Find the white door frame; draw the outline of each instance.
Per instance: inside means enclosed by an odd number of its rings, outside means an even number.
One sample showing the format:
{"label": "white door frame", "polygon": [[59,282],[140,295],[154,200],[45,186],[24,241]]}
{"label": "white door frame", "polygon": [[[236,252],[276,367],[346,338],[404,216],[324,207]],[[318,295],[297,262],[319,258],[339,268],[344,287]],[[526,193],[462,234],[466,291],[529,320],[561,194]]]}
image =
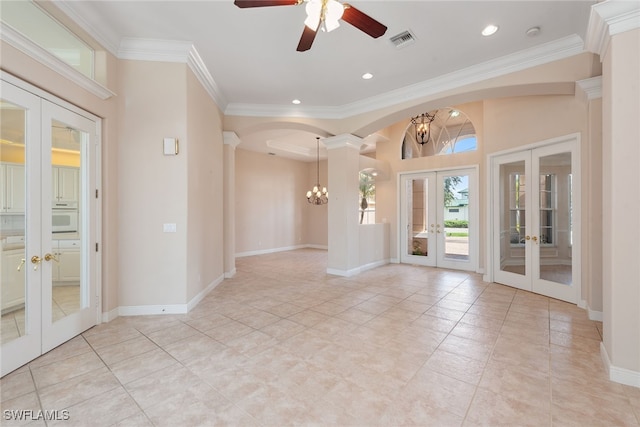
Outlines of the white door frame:
{"label": "white door frame", "polygon": [[[424,170],[403,171],[398,173],[397,180],[397,215],[398,233],[396,253],[398,262],[402,262],[403,254],[405,226],[403,199],[403,180],[411,176],[431,176],[434,183],[429,193],[433,195],[434,201],[440,194],[437,188],[441,182],[437,175],[449,174],[454,175],[457,171],[466,172],[470,175],[469,186],[469,195],[470,199],[469,208],[470,226],[469,233],[469,260],[464,262],[444,262],[435,249],[435,244],[430,244],[430,253],[437,252],[432,256],[415,258],[423,258],[425,262],[419,264],[427,266],[439,266],[445,268],[457,269],[478,272],[479,234],[480,225],[479,220],[478,165],[462,166]],[[431,209],[428,215],[432,216],[436,214],[436,209]],[[435,239],[428,239],[435,242]]]}
{"label": "white door frame", "polygon": [[[486,248],[487,258],[485,262],[486,271],[483,280],[489,282],[494,282],[496,273],[496,257],[499,257],[495,242],[495,234],[497,225],[494,217],[496,213],[494,200],[500,195],[495,194],[495,184],[496,174],[494,170],[495,159],[512,154],[514,159],[518,157],[518,153],[523,153],[528,151],[537,150],[543,151],[562,144],[569,145],[572,156],[572,173],[575,177],[572,182],[573,212],[572,220],[573,234],[572,256],[574,260],[572,270],[573,289],[570,294],[565,294],[562,299],[578,304],[582,303],[581,282],[581,257],[582,251],[581,230],[581,152],[580,148],[581,142],[581,133],[576,133],[570,134],[494,153],[487,156],[486,167],[487,172],[486,188],[487,200],[489,201],[486,206]],[[533,277],[531,284],[518,282],[511,284],[515,287],[531,291],[535,288],[541,292],[546,292],[550,283],[538,278]],[[534,286],[533,279],[537,282]]]}
{"label": "white door frame", "polygon": [[[30,143],[39,147],[45,134],[42,128],[44,104],[48,102],[61,109],[68,111],[94,123],[91,136],[93,146],[83,159],[92,172],[85,177],[86,189],[85,194],[89,199],[85,204],[88,210],[88,223],[84,225],[87,231],[90,222],[91,230],[86,233],[85,250],[82,254],[82,263],[87,266],[85,274],[91,289],[88,309],[81,316],[93,325],[102,323],[102,280],[101,252],[98,245],[102,240],[102,213],[101,195],[101,118],[30,84],[6,72],[0,71],[2,93],[22,92],[29,96],[38,98],[37,118],[31,118],[27,122]],[[43,337],[43,304],[51,303],[43,299],[44,293],[41,282],[32,283],[39,286],[40,292],[30,292],[37,295],[32,304],[37,306],[39,314],[37,319],[30,319],[32,328],[36,328],[39,334],[37,345],[38,354],[24,354],[21,350],[25,348],[21,346],[16,347],[24,360],[6,357],[9,353],[13,354],[14,346],[20,342],[21,337],[2,346],[3,354],[0,375],[1,377],[61,343],[60,339],[69,339],[81,332],[76,330],[74,334],[65,338],[65,333],[56,333],[51,336]],[[27,192],[29,209],[43,212],[40,194],[31,195]],[[49,158],[50,152],[46,157],[39,153],[33,154],[39,150],[27,150],[28,161],[33,165],[42,164],[44,157]],[[40,257],[44,256],[45,249],[52,249],[32,242],[26,255],[30,257],[32,252],[38,252]],[[32,235],[44,236],[44,231],[40,224],[30,227]],[[42,166],[34,173],[34,179],[41,176]],[[32,128],[33,122],[37,122],[37,128]],[[72,322],[68,322],[71,329],[75,326]],[[48,266],[41,264],[40,271]],[[40,182],[51,181],[40,178]],[[33,269],[28,263],[25,267]],[[89,196],[95,192],[96,197]]]}

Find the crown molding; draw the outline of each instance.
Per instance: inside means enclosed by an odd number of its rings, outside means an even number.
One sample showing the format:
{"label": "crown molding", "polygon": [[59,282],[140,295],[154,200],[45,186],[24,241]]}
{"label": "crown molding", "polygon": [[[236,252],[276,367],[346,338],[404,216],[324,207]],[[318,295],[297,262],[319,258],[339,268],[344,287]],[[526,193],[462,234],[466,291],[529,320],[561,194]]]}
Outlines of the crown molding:
{"label": "crown molding", "polygon": [[346,147],[355,149],[359,151],[364,144],[363,139],[357,136],[350,134],[340,134],[328,138],[324,138],[322,142],[328,150]]}
{"label": "crown molding", "polygon": [[224,111],[227,105],[227,101],[221,92],[192,42],[185,41],[130,38],[122,38],[117,54],[118,59],[151,61],[162,62],[183,63],[187,64],[204,88],[220,109]]}
{"label": "crown molding", "polygon": [[132,38],[122,38],[117,53],[118,59],[151,61],[162,62],[187,63],[190,51],[193,44],[189,41],[167,40]]}
{"label": "crown molding", "polygon": [[26,54],[26,55],[64,77],[80,87],[103,100],[107,100],[116,94],[112,91],[80,72],[51,53],[30,40],[14,29],[3,23],[0,26],[0,39]]}
{"label": "crown molding", "polygon": [[228,145],[235,149],[241,142],[240,138],[238,136],[235,132],[229,131],[223,131],[223,141],[225,145]]}
{"label": "crown molding", "polygon": [[580,89],[586,98],[586,100],[590,100],[597,99],[602,97],[602,76],[598,76],[592,78],[576,81],[576,87]]}
{"label": "crown molding", "polygon": [[493,60],[488,61],[438,77],[339,107],[286,107],[274,105],[259,105],[230,103],[225,110],[225,115],[268,117],[276,116],[305,117],[328,119],[341,119],[385,108],[405,102],[435,95],[442,92],[533,67],[577,55],[585,52],[583,40],[578,35],[574,35]]}
{"label": "crown molding", "polygon": [[224,111],[228,104],[226,99],[217,85],[195,47],[196,46],[191,46],[188,55],[187,63],[189,67],[203,86],[209,95],[217,105],[220,110]]}
{"label": "crown molding", "polygon": [[609,46],[611,36],[628,31],[640,28],[640,2],[636,1],[607,0],[603,2],[593,5],[591,9],[589,23],[586,36],[585,46],[589,51],[597,54],[602,58],[606,52]]}
{"label": "crown molding", "polygon": [[62,12],[66,15],[85,31],[98,43],[113,55],[117,57],[117,54],[119,43],[117,36],[109,37],[99,30],[90,24],[70,6],[68,1],[55,0],[51,0],[54,5]]}

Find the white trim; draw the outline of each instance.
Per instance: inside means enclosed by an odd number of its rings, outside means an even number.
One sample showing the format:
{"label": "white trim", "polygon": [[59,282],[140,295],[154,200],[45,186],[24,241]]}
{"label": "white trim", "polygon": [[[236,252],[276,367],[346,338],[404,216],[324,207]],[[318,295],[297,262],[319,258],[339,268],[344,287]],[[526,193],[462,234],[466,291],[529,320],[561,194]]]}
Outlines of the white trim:
{"label": "white trim", "polygon": [[348,270],[340,270],[332,268],[327,268],[327,274],[339,276],[344,277],[350,277],[355,276],[363,272],[380,267],[386,265],[390,263],[390,259],[383,259]]}
{"label": "white trim", "polygon": [[186,314],[188,311],[187,304],[168,304],[166,305],[152,305],[130,306],[120,306],[118,310],[119,316],[153,315],[164,314]]}
{"label": "white trim", "polygon": [[307,248],[311,246],[307,245],[296,245],[294,246],[289,246],[277,248],[264,249],[260,250],[248,251],[234,254],[238,258],[259,255],[268,254],[287,251]]}
{"label": "white trim", "polygon": [[187,64],[206,91],[220,109],[224,111],[228,104],[228,103],[222,92],[216,83],[196,49],[193,45],[188,54]]}
{"label": "white trim", "polygon": [[60,59],[7,25],[0,23],[0,39],[4,41],[26,54],[26,55],[64,77],[80,87],[103,100],[110,98],[116,94],[94,80],[83,74]]}
{"label": "white trim", "polygon": [[602,60],[608,49],[611,36],[624,32],[640,28],[640,3],[636,1],[620,1],[608,0],[593,5],[591,9],[585,44],[585,48],[594,53],[598,54]]}
{"label": "white trim", "polygon": [[119,307],[116,308],[111,310],[107,312],[102,312],[102,323],[107,323],[113,320],[118,317],[119,317]]}
{"label": "white trim", "polygon": [[225,279],[229,279],[233,278],[236,274],[237,273],[237,269],[234,267],[231,271],[227,272],[224,273],[224,277]]}
{"label": "white trim", "polygon": [[207,287],[200,292],[189,301],[187,305],[187,311],[191,311],[204,297],[221,283],[222,283],[225,278],[225,275],[221,275],[207,286]]}
{"label": "white trim", "polygon": [[608,354],[603,342],[600,342],[600,353],[602,361],[611,381],[635,387],[640,387],[640,372],[618,367],[612,365]]}
{"label": "white trim", "polygon": [[576,88],[581,90],[580,91],[576,90],[576,93],[582,92],[585,96],[588,101],[595,99],[602,98],[602,76],[598,76],[592,78],[576,81]]}
{"label": "white trim", "polygon": [[187,63],[189,53],[192,47],[192,42],[188,41],[167,40],[132,38],[122,38],[117,54],[119,59],[132,60],[137,60],[161,62]]}

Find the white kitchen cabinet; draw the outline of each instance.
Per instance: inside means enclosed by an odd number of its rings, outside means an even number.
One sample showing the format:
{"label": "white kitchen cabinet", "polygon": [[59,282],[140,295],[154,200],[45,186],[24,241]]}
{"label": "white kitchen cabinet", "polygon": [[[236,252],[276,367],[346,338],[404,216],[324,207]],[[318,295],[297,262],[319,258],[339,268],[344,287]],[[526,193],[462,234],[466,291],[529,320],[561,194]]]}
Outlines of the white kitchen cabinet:
{"label": "white kitchen cabinet", "polygon": [[24,249],[16,249],[2,252],[1,267],[2,268],[1,277],[2,282],[1,289],[2,302],[1,309],[2,313],[9,312],[23,307],[25,299],[25,271],[28,266],[21,261],[25,258]]}
{"label": "white kitchen cabinet", "polygon": [[80,240],[53,240],[52,245],[53,254],[59,261],[54,263],[52,270],[52,278],[54,282],[71,282],[80,281],[81,271],[81,265]]}
{"label": "white kitchen cabinet", "polygon": [[62,166],[52,166],[52,199],[54,203],[78,203],[79,199],[79,168]]}
{"label": "white kitchen cabinet", "polygon": [[25,209],[26,191],[25,168],[23,164],[5,163],[0,163],[0,192],[1,212],[6,213],[24,213]]}

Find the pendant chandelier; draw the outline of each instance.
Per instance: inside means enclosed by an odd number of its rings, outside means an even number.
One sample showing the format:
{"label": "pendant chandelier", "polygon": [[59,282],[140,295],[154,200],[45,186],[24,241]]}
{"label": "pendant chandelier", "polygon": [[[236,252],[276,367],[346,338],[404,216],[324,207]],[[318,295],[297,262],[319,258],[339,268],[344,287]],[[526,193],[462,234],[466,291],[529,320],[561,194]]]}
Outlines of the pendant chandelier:
{"label": "pendant chandelier", "polygon": [[435,118],[437,113],[437,110],[434,114],[424,113],[411,119],[412,124],[415,126],[416,140],[419,144],[423,145],[429,142],[430,139],[431,125]]}
{"label": "pendant chandelier", "polygon": [[319,183],[319,137],[316,137],[317,149],[317,177],[316,184],[313,189],[307,192],[306,195],[308,202],[315,205],[320,205],[328,203],[328,192],[326,187],[321,187]]}

